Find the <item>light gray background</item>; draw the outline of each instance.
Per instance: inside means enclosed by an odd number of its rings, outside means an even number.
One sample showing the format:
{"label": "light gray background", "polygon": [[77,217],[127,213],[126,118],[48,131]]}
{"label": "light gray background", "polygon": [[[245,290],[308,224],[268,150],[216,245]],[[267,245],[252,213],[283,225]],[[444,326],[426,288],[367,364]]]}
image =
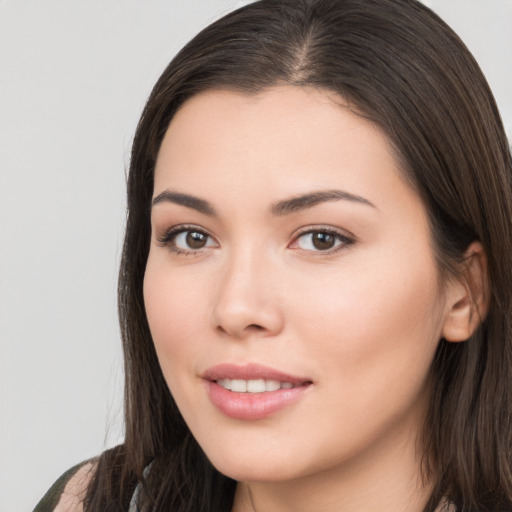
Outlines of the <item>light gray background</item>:
{"label": "light gray background", "polygon": [[[122,371],[115,292],[124,216],[124,175],[135,125],[151,87],[174,53],[202,27],[238,5],[249,3],[227,0],[0,0],[0,471],[0,512],[29,512],[47,488],[67,468],[122,440]],[[512,131],[512,0],[431,0],[426,2],[453,26],[477,57],[493,88],[510,135]]]}

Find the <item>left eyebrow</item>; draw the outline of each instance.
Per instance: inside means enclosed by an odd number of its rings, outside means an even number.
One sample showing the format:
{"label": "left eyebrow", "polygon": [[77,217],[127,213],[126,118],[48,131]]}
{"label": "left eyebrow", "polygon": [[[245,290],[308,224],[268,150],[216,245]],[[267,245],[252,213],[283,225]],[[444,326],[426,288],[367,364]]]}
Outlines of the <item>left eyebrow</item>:
{"label": "left eyebrow", "polygon": [[271,206],[271,214],[278,216],[282,216],[306,209],[325,202],[341,200],[345,200],[376,208],[375,205],[368,200],[360,196],[356,195],[340,190],[327,190],[323,191],[318,191],[297,196],[278,202]]}

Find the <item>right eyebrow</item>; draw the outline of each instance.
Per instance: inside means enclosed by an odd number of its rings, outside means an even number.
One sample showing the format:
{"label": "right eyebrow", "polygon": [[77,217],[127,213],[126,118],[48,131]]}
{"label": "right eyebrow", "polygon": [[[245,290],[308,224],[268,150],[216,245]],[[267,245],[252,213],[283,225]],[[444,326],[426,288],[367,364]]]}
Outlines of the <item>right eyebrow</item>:
{"label": "right eyebrow", "polygon": [[216,216],[217,214],[212,205],[207,201],[187,194],[175,192],[171,190],[165,190],[152,199],[152,206],[165,202],[169,202],[190,208],[208,216]]}

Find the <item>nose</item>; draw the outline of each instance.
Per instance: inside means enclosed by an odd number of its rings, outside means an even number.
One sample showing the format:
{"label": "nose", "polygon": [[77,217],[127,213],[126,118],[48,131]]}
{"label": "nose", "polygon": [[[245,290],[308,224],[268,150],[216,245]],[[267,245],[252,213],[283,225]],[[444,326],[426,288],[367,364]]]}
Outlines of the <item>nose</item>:
{"label": "nose", "polygon": [[214,327],[220,334],[237,339],[242,339],[252,337],[268,337],[277,335],[283,329],[283,319],[282,302],[278,297],[278,284],[276,280],[276,273],[271,262],[257,256],[254,251],[246,251],[245,255],[233,256],[230,260],[225,262],[224,268],[220,275],[212,315]]}

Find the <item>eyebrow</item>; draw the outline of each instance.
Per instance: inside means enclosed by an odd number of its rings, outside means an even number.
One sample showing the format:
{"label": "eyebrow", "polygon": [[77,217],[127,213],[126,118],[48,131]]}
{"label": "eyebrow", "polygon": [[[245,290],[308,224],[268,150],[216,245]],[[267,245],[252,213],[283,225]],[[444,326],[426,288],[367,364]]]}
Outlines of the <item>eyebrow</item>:
{"label": "eyebrow", "polygon": [[280,216],[289,214],[304,210],[325,202],[341,200],[345,200],[369,206],[375,208],[375,205],[368,200],[360,196],[356,195],[340,190],[325,190],[296,196],[286,200],[278,202],[271,207],[271,211],[273,215]]}
{"label": "eyebrow", "polygon": [[[282,216],[304,210],[325,202],[341,200],[345,200],[376,208],[375,205],[363,197],[340,190],[325,190],[299,195],[273,204],[270,209],[272,215],[278,216]],[[152,201],[153,206],[160,203],[169,202],[190,208],[208,216],[217,216],[215,208],[208,201],[191,195],[170,190],[165,190],[156,196]]]}
{"label": "eyebrow", "polygon": [[172,191],[170,190],[166,190],[156,196],[152,201],[152,206],[164,202],[169,202],[197,210],[199,212],[208,216],[216,216],[216,212],[212,205],[207,201],[191,195]]}

